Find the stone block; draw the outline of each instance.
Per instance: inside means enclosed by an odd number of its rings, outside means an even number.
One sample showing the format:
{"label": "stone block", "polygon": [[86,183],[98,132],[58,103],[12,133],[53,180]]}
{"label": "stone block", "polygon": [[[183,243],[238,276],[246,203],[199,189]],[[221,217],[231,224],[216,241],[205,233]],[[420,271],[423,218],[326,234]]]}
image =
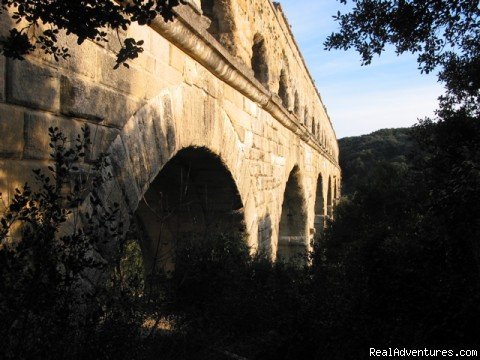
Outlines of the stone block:
{"label": "stone block", "polygon": [[88,154],[87,155],[87,161],[95,160],[103,153],[109,153],[109,149],[111,145],[114,140],[119,134],[120,130],[116,128],[104,126],[100,124],[96,123],[89,123],[88,125],[90,129],[92,145]]}
{"label": "stone block", "polygon": [[24,143],[23,138],[23,128],[24,126],[23,111],[17,107],[4,104],[0,104],[0,133],[2,137],[0,144],[0,157],[6,158],[7,157],[11,157],[20,158],[22,155]]}
{"label": "stone block", "polygon": [[186,55],[182,52],[175,46],[171,44],[170,45],[170,53],[169,62],[170,66],[171,66],[181,73],[183,73],[185,62]]}
{"label": "stone block", "polygon": [[155,79],[150,81],[149,86],[153,83],[158,87],[160,86],[154,83],[159,82],[161,87],[169,87],[178,86],[184,83],[183,74],[168,64],[162,61],[156,60],[155,65],[155,73],[154,71]]}
{"label": "stone block", "polygon": [[256,103],[245,97],[244,96],[244,101],[243,108],[247,113],[254,117],[257,117],[258,113],[258,107]]}
{"label": "stone block", "polygon": [[134,177],[129,157],[126,151],[121,137],[119,135],[113,142],[110,148],[110,158],[113,170],[113,174],[118,180],[128,206],[131,212],[135,211],[140,197],[140,192]]}
{"label": "stone block", "polygon": [[192,59],[190,58],[186,58],[185,66],[184,70],[184,74],[183,74],[185,82],[190,85],[194,85],[198,82],[199,74],[197,67],[198,66],[196,62]]}
{"label": "stone block", "polygon": [[50,139],[48,131],[48,128],[53,127],[58,127],[61,132],[67,137],[67,141],[73,143],[76,137],[80,134],[83,123],[70,119],[63,118],[44,113],[31,112],[25,113],[24,122],[24,139],[25,143],[23,155],[25,159],[50,159],[51,148],[49,147]]}
{"label": "stone block", "polygon": [[150,40],[151,42],[150,51],[155,60],[163,63],[168,65],[170,54],[169,45],[168,41],[155,32],[153,32]]}
{"label": "stone block", "polygon": [[46,174],[48,174],[47,163],[42,161],[29,161],[14,159],[5,159],[0,161],[0,193],[2,194],[2,198],[4,202],[0,201],[0,212],[4,209],[2,205],[10,203],[13,198],[15,188],[16,189],[21,189],[27,182],[34,190],[38,186],[34,180],[33,182],[33,169],[41,169]]}
{"label": "stone block", "polygon": [[88,40],[79,46],[77,43],[77,37],[73,35],[66,35],[66,31],[61,30],[57,36],[57,45],[60,47],[64,47],[68,48],[69,57],[65,59],[61,58],[57,61],[51,54],[47,54],[39,47],[34,51],[30,57],[42,62],[44,64],[56,69],[62,69],[67,71],[74,72],[93,79],[95,78],[97,70],[96,55],[96,50],[99,46],[93,42]]}
{"label": "stone block", "polygon": [[93,79],[96,77],[97,67],[98,69],[97,60],[97,53],[98,45],[90,41],[86,41],[80,46],[77,45],[76,38],[75,36],[66,36],[66,46],[68,47],[70,56],[67,60],[61,61],[68,69],[85,76]]}
{"label": "stone block", "polygon": [[144,42],[142,46],[145,52],[149,52],[150,50],[151,43],[150,38],[151,40],[151,33],[154,31],[148,26],[144,26],[134,23],[129,27],[127,31],[126,37],[130,37],[133,38],[137,41],[141,41],[142,40]]}
{"label": "stone block", "polygon": [[134,112],[140,107],[140,103],[118,92],[113,91],[97,85],[77,78],[71,78],[63,76],[61,82],[61,113],[66,115],[99,121],[103,121],[104,124],[121,128]]}
{"label": "stone block", "polygon": [[32,108],[45,110],[55,112],[59,111],[60,97],[60,81],[58,72],[48,67],[39,65],[28,60],[23,61],[7,59],[7,74],[8,78],[7,85],[7,100],[10,102],[23,105]]}
{"label": "stone block", "polygon": [[[135,82],[143,82],[138,71],[132,65],[129,69],[122,65],[118,69],[113,69],[116,63],[114,57],[101,50],[97,51],[98,63],[98,78],[100,83],[117,90],[127,93],[132,93],[132,87]],[[139,97],[144,97],[141,93]]]}

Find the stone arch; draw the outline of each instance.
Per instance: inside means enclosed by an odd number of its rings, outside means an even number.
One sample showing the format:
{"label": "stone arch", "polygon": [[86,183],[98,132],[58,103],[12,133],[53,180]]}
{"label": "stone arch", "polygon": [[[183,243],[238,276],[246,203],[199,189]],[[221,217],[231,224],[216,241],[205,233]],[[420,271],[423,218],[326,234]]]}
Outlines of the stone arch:
{"label": "stone arch", "polygon": [[310,126],[310,117],[308,107],[305,107],[304,114],[304,120],[303,122],[308,129]]}
{"label": "stone arch", "polygon": [[271,215],[267,212],[258,222],[258,253],[263,256],[263,255],[269,258],[272,256],[272,234],[273,232]]}
{"label": "stone arch", "polygon": [[216,236],[229,235],[241,242],[244,230],[243,211],[243,204],[234,180],[229,170],[218,156],[205,147],[187,147],[177,152],[163,167],[142,198],[134,215],[138,231],[147,273],[153,273],[159,269],[173,270],[174,262],[174,252],[179,243],[209,240]]}
{"label": "stone arch", "polygon": [[[128,225],[144,196],[150,197],[148,192],[152,185],[158,190],[157,181],[159,174],[175,156],[183,154],[179,159],[192,158],[185,155],[185,149],[195,149],[195,153],[204,154],[209,160],[208,164],[218,164],[217,168],[226,169],[232,180],[236,187],[243,209],[243,216],[248,244],[253,250],[257,245],[257,226],[258,222],[255,205],[256,201],[252,178],[244,175],[248,173],[248,166],[242,152],[231,151],[232,147],[240,148],[242,144],[230,121],[217,100],[211,97],[199,88],[182,85],[181,86],[164,90],[135,113],[127,122],[108,149],[114,179],[106,184],[100,193],[105,204],[119,203],[122,211],[121,216],[124,224]],[[242,211],[232,206],[231,211]],[[83,206],[89,207],[88,199]]]}
{"label": "stone arch", "polygon": [[288,110],[290,107],[290,101],[289,90],[288,92],[289,87],[287,71],[283,68],[280,73],[278,94],[280,98],[282,101],[283,106]]}
{"label": "stone arch", "polygon": [[228,0],[201,0],[202,14],[210,20],[210,25],[207,30],[231,53],[235,55],[236,53],[235,34],[236,28],[235,19],[232,6],[232,2]]}
{"label": "stone arch", "polygon": [[330,175],[328,179],[327,198],[327,215],[331,218],[333,215],[333,200],[332,183],[332,179]]}
{"label": "stone arch", "polygon": [[298,91],[295,91],[294,98],[294,112],[296,116],[297,116],[300,121],[301,118],[301,109],[299,96]]}
{"label": "stone arch", "polygon": [[324,217],[325,219],[325,209],[324,190],[324,186],[322,174],[319,174],[318,179],[317,177],[316,191],[314,209],[314,226],[316,238],[322,234],[325,226]]}
{"label": "stone arch", "polygon": [[340,186],[339,181],[335,175],[334,178],[334,186],[333,199],[333,203],[335,207],[338,204],[340,196],[340,189],[339,191]]}
{"label": "stone arch", "polygon": [[268,89],[269,87],[269,72],[268,61],[267,50],[263,36],[258,33],[254,36],[252,51],[251,66],[254,73],[255,78],[263,85]]}
{"label": "stone arch", "polygon": [[306,202],[302,185],[299,167],[295,166],[290,173],[285,188],[280,219],[277,252],[277,259],[285,261],[302,261],[301,256],[305,255],[308,247],[307,232],[307,217]]}

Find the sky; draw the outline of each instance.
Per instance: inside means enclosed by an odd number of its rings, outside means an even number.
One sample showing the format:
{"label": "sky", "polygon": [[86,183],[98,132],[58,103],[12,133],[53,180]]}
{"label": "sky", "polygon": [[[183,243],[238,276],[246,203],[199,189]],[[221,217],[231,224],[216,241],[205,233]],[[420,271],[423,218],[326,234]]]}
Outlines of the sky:
{"label": "sky", "polygon": [[361,57],[354,51],[324,50],[323,44],[327,36],[339,28],[331,16],[339,10],[343,12],[346,7],[336,0],[279,0],[291,26],[294,35],[330,116],[338,138],[361,135],[383,128],[408,127],[416,123],[418,118],[432,117],[437,106],[437,99],[443,92],[443,86],[437,82],[436,74],[422,75],[418,69],[415,55],[407,54],[398,56],[390,48],[368,66],[361,66]]}

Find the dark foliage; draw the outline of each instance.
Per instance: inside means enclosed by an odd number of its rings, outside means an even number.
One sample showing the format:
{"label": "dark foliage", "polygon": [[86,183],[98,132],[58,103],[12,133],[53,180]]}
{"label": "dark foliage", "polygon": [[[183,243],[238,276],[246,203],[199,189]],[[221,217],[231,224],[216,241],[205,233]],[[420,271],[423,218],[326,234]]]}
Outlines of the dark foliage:
{"label": "dark foliage", "polygon": [[425,121],[416,126],[412,133],[421,151],[414,160],[411,169],[384,163],[378,163],[369,180],[358,187],[354,196],[346,199],[338,206],[335,219],[326,235],[326,240],[316,252],[315,265],[322,289],[335,293],[334,328],[339,338],[337,343],[329,343],[333,353],[338,353],[339,358],[356,358],[354,349],[360,354],[369,347],[387,348],[391,346],[459,348],[478,345],[477,329],[480,324],[480,282],[478,241],[480,234],[479,182],[480,128],[478,120],[461,111],[453,113],[436,123]]}
{"label": "dark foliage", "polygon": [[[163,284],[167,312],[174,321],[176,330],[185,333],[190,344],[198,344],[194,359],[227,359],[229,354],[235,354],[250,358],[275,359],[281,354],[289,354],[298,350],[292,340],[302,332],[298,321],[305,316],[297,316],[307,309],[308,297],[308,278],[306,269],[301,269],[282,263],[275,264],[262,257],[251,257],[243,238],[234,238],[219,234],[203,240],[197,239],[186,242],[177,250],[175,270]],[[298,326],[298,331],[290,331]],[[191,358],[192,354],[185,357]]]}
{"label": "dark foliage", "polygon": [[[124,32],[134,23],[141,25],[148,25],[158,16],[162,17],[164,21],[171,21],[174,16],[173,10],[182,0],[160,0],[108,1],[86,0],[71,1],[57,0],[50,1],[40,0],[1,0],[0,14],[4,11],[12,15],[12,20],[23,27],[19,30],[12,28],[8,37],[0,41],[0,54],[16,59],[22,59],[37,48],[52,56],[58,61],[59,58],[66,58],[70,57],[68,48],[58,45],[58,36],[61,31],[66,31],[66,35],[75,35],[79,46],[87,39],[98,42],[107,42],[107,31]],[[128,67],[127,60],[136,58],[143,50],[143,40],[137,40],[127,37],[117,55],[117,62],[115,68],[122,64]]]}
{"label": "dark foliage", "polygon": [[[50,128],[52,159],[48,175],[39,169],[34,171],[36,182],[32,188],[26,184],[21,190],[17,190],[0,217],[0,319],[0,336],[2,340],[0,355],[1,359],[32,359],[135,358],[139,350],[141,327],[151,305],[141,297],[143,276],[138,266],[125,266],[130,262],[125,257],[127,244],[124,240],[123,227],[118,215],[120,210],[117,204],[108,208],[103,202],[97,191],[109,178],[107,157],[103,155],[91,163],[85,160],[91,148],[89,128],[85,127],[74,144],[70,144],[57,128]],[[119,245],[109,256],[105,258],[104,245],[107,240]],[[83,211],[77,206],[83,202],[85,193],[89,193],[90,211]]]}
{"label": "dark foliage", "polygon": [[336,209],[335,218],[312,255],[312,266],[300,269],[279,263],[274,264],[262,258],[251,258],[241,241],[227,238],[209,239],[209,243],[195,243],[179,252],[178,265],[170,284],[170,310],[189,340],[212,347],[197,349],[197,358],[224,358],[225,351],[252,359],[360,359],[369,357],[369,348],[456,349],[476,349],[478,345],[477,329],[480,325],[480,282],[478,241],[480,234],[479,180],[480,129],[478,120],[459,110],[436,123],[426,120],[410,130],[410,145],[418,150],[408,162],[386,162],[382,154],[379,161],[372,155],[368,163],[368,181],[358,181],[352,195],[343,199]]}

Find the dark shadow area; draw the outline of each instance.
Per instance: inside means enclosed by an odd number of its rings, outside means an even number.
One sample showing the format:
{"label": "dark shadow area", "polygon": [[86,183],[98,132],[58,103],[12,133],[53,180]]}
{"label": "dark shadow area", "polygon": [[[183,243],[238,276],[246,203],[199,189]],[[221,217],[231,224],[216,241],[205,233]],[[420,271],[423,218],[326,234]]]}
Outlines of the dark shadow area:
{"label": "dark shadow area", "polygon": [[296,166],[291,172],[286,185],[282,207],[282,213],[279,226],[279,235],[277,253],[277,259],[288,262],[295,261],[301,261],[301,256],[306,254],[307,241],[306,230],[306,221],[307,217],[305,204],[300,179],[299,169]]}
{"label": "dark shadow area", "polygon": [[330,176],[328,180],[327,199],[327,214],[330,219],[333,215],[333,202],[332,187],[332,183],[331,178]]}
{"label": "dark shadow area", "polygon": [[235,54],[236,50],[233,34],[235,30],[235,23],[230,1],[222,0],[201,0],[201,6],[203,15],[211,21],[210,27],[208,29],[209,33],[219,41],[230,53]]}
{"label": "dark shadow area", "polygon": [[270,258],[271,251],[272,225],[272,221],[269,213],[264,216],[264,217],[259,220],[258,231],[258,242],[259,246],[258,249],[258,253],[269,258]]}
{"label": "dark shadow area", "polygon": [[321,174],[320,174],[317,180],[316,195],[315,199],[314,214],[314,218],[315,238],[319,238],[323,234],[325,225],[325,210],[324,203],[323,184],[323,180]]}
{"label": "dark shadow area", "polygon": [[286,69],[282,69],[280,74],[279,85],[278,95],[282,101],[282,103],[286,109],[289,109],[290,105],[290,100],[288,92],[288,81],[287,74],[285,70]]}
{"label": "dark shadow area", "polygon": [[251,66],[254,73],[255,78],[263,85],[268,89],[269,87],[269,73],[267,51],[263,36],[257,33],[254,38],[254,43],[252,49],[252,53]]}
{"label": "dark shadow area", "polygon": [[179,241],[199,241],[203,239],[221,234],[228,234],[233,236],[243,233],[244,229],[243,216],[243,205],[235,183],[230,173],[218,157],[205,148],[195,148],[191,147],[182,150],[167,163],[152,184],[139,205],[135,215],[136,220],[140,234],[142,248],[147,268],[149,273],[162,269],[169,271],[173,269],[174,252]]}
{"label": "dark shadow area", "polygon": [[304,125],[308,128],[306,129],[310,129],[310,119],[309,112],[307,107],[305,107],[304,114],[304,122],[303,120]]}
{"label": "dark shadow area", "polygon": [[301,119],[301,112],[300,101],[298,91],[295,91],[294,98],[294,112],[296,116],[297,116],[300,121]]}

